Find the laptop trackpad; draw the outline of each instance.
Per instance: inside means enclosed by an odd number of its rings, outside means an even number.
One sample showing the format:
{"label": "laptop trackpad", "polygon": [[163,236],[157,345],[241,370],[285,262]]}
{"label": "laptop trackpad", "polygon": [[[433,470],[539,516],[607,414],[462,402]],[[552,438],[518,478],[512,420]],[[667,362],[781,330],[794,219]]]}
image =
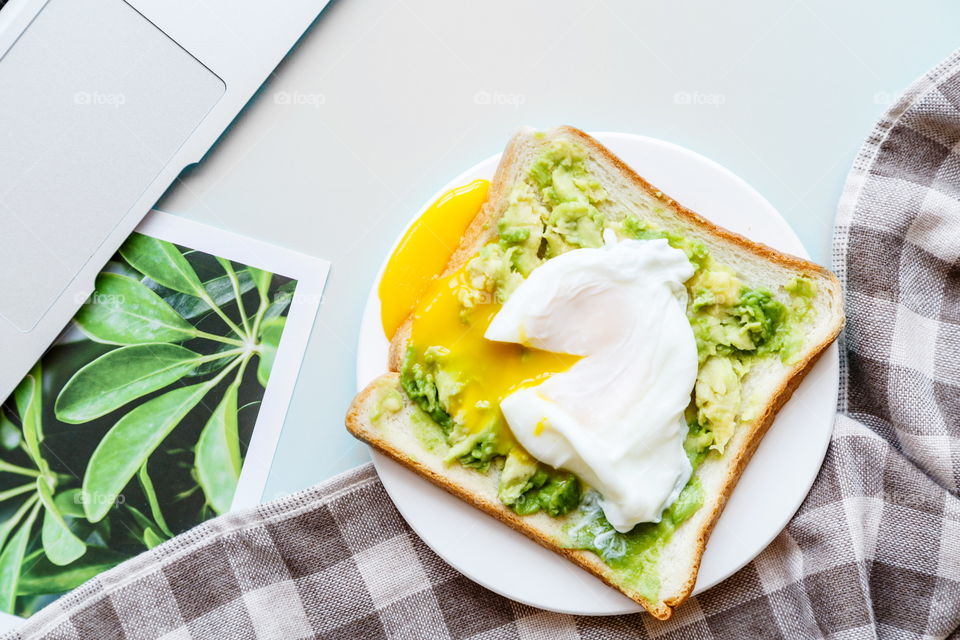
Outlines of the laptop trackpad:
{"label": "laptop trackpad", "polygon": [[159,173],[226,90],[222,81],[122,0],[51,0],[0,62],[0,206],[0,225],[3,241],[0,254],[0,314],[24,332],[32,328]]}

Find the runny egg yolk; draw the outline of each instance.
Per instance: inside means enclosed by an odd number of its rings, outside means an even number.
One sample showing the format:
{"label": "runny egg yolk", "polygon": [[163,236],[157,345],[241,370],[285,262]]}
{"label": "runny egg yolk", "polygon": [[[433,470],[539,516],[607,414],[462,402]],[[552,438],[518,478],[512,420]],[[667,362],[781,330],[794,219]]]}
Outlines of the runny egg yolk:
{"label": "runny egg yolk", "polygon": [[440,276],[467,228],[486,200],[489,184],[487,180],[477,180],[446,192],[410,227],[391,256],[378,289],[381,306],[381,321],[386,336],[390,339],[410,314],[414,314],[410,344],[421,353],[429,347],[440,346],[450,351],[443,364],[444,369],[454,374],[462,385],[461,391],[451,398],[448,411],[472,431],[479,431],[499,421],[507,438],[511,436],[499,408],[500,401],[516,390],[542,382],[551,375],[567,370],[579,357],[534,349],[511,343],[494,342],[484,338],[484,332],[502,305],[492,302],[478,305],[465,311],[457,298],[458,287],[466,286],[466,275],[463,268],[445,277]]}
{"label": "runny egg yolk", "polygon": [[489,184],[488,180],[476,180],[468,184],[448,191],[429,207],[407,231],[391,256],[380,283],[378,291],[381,305],[381,321],[386,336],[389,340],[414,308],[431,283],[443,270],[469,224],[477,214],[486,199]]}
{"label": "runny egg yolk", "polygon": [[512,343],[490,341],[483,334],[502,305],[492,302],[479,305],[464,311],[457,294],[458,288],[467,286],[465,273],[463,267],[450,275],[435,281],[415,309],[410,343],[419,350],[435,346],[444,347],[449,353],[444,357],[443,368],[455,374],[462,388],[450,401],[448,411],[470,431],[480,431],[495,422],[500,422],[506,436],[510,434],[500,410],[501,400],[519,389],[539,384],[554,374],[568,370],[581,357],[535,349]]}

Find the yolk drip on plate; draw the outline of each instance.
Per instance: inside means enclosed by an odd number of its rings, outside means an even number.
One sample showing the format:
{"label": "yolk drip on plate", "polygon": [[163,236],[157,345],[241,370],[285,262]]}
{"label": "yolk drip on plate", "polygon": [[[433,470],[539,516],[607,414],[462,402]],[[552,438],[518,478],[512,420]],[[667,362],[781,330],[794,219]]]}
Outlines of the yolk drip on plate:
{"label": "yolk drip on plate", "polygon": [[465,311],[459,302],[458,289],[467,285],[463,268],[448,276],[435,281],[414,311],[411,342],[417,350],[438,346],[447,350],[443,363],[444,370],[454,372],[463,389],[451,398],[448,411],[460,420],[469,431],[480,431],[495,421],[503,421],[499,406],[502,399],[519,389],[539,384],[552,375],[569,369],[581,357],[535,349],[512,343],[490,341],[483,334],[502,305],[492,302],[478,305]]}
{"label": "yolk drip on plate", "polygon": [[379,286],[378,293],[381,304],[381,322],[386,335],[389,340],[411,312],[430,284],[443,270],[469,224],[479,211],[486,199],[489,184],[488,180],[476,180],[468,184],[448,191],[432,204],[408,230],[391,256]]}
{"label": "yolk drip on plate", "polygon": [[414,319],[410,344],[421,353],[429,347],[441,347],[447,351],[443,365],[445,371],[455,372],[461,391],[452,396],[448,410],[471,431],[479,431],[498,421],[509,434],[499,408],[502,399],[520,388],[536,385],[555,373],[568,370],[580,357],[543,351],[509,343],[494,342],[484,338],[484,332],[501,305],[491,301],[465,311],[458,300],[457,289],[467,284],[463,267],[446,277],[439,277],[469,224],[485,202],[489,185],[487,180],[477,180],[443,194],[408,230],[392,255],[379,285],[382,326],[389,339],[413,311]]}

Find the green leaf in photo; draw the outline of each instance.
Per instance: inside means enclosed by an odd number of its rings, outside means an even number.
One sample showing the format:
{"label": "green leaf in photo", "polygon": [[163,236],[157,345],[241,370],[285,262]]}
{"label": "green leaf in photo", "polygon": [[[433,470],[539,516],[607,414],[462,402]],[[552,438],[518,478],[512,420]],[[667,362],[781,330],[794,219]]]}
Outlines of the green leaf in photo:
{"label": "green leaf in photo", "polygon": [[19,383],[14,392],[14,399],[21,419],[22,433],[27,451],[34,463],[43,472],[48,471],[48,465],[41,455],[40,444],[42,440],[42,377],[40,364],[38,362],[27,376]]}
{"label": "green leaf in photo", "polygon": [[138,406],[124,416],[110,429],[97,446],[88,463],[83,482],[85,512],[90,522],[97,522],[104,518],[113,506],[117,497],[157,447],[215,384],[218,379],[211,381],[171,390]]}
{"label": "green leaf in photo", "polygon": [[158,497],[153,483],[148,471],[148,462],[145,462],[138,472],[138,477],[143,491],[146,497],[154,520],[159,528],[164,534],[172,537],[173,534],[167,525],[161,510]]}
{"label": "green leaf in photo", "polygon": [[51,562],[58,566],[68,565],[84,555],[87,549],[86,544],[71,531],[66,523],[58,521],[51,511],[47,510],[44,515],[41,533],[41,538],[44,551]]}
{"label": "green leaf in photo", "polygon": [[252,267],[247,268],[261,298],[266,298],[269,290],[273,275],[272,273]]}
{"label": "green leaf in photo", "polygon": [[0,554],[0,611],[13,613],[16,602],[19,578],[31,532],[41,504],[37,501],[30,509],[29,514],[9,540]]}
{"label": "green leaf in photo", "polygon": [[[208,303],[202,299],[191,294],[176,293],[163,297],[165,301],[185,319],[192,319],[212,311]],[[211,279],[203,283],[203,287],[211,299],[218,305],[226,305],[236,299],[235,291],[230,277],[225,275]],[[241,295],[253,289],[255,285],[249,273],[244,270],[236,274]]]}
{"label": "green leaf in photo", "polygon": [[181,379],[203,362],[202,356],[181,346],[165,343],[153,343],[121,347],[102,355],[77,371],[64,386],[55,402],[55,413],[59,421],[73,424],[87,422],[107,414],[138,398],[163,388]]}
{"label": "green leaf in photo", "polygon": [[50,488],[46,479],[41,477],[37,479],[37,491],[45,510],[41,533],[41,539],[44,551],[52,563],[59,566],[67,565],[84,555],[87,549],[86,544],[73,533],[56,504]]}
{"label": "green leaf in photo", "polygon": [[126,560],[128,556],[117,551],[106,548],[93,546],[88,548],[83,557],[66,566],[55,566],[44,554],[42,549],[34,552],[24,560],[24,571],[17,586],[17,595],[59,594],[74,589],[90,579]]}
{"label": "green leaf in photo", "polygon": [[1,409],[0,411],[0,444],[5,450],[10,451],[19,447],[22,440],[21,432],[13,422],[7,416]]}
{"label": "green leaf in photo", "polygon": [[96,279],[96,289],[90,300],[81,309],[74,319],[82,331],[92,339],[98,342],[124,345],[163,342],[181,342],[197,336],[195,329],[156,294],[139,281],[118,274],[102,273]]}
{"label": "green leaf in photo", "polygon": [[134,234],[120,250],[122,256],[133,266],[143,273],[147,279],[170,291],[175,291],[202,299],[213,312],[217,314],[230,329],[240,337],[246,337],[244,331],[226,315],[205,289],[194,269],[177,247],[171,243],[139,234]]}
{"label": "green leaf in photo", "polygon": [[162,537],[151,528],[144,529],[144,537],[143,535],[144,543],[148,550],[152,549],[166,541],[166,539]]}
{"label": "green leaf in photo", "polygon": [[165,287],[183,293],[196,295],[202,290],[201,282],[195,271],[177,247],[171,243],[134,232],[118,251],[127,262],[146,276]]}
{"label": "green leaf in photo", "polygon": [[232,502],[240,475],[242,463],[239,443],[237,413],[237,397],[238,383],[230,384],[223,398],[210,417],[202,431],[196,446],[195,459],[196,476],[207,500],[216,513],[221,514],[228,511]]}
{"label": "green leaf in photo", "polygon": [[128,276],[139,280],[142,276],[137,270],[131,267],[128,263],[123,260],[117,259],[111,259],[106,264],[102,270],[104,272],[110,272]]}
{"label": "green leaf in photo", "polygon": [[40,370],[38,363],[18,385],[15,389],[14,394],[15,405],[20,416],[25,443],[29,454],[35,459],[39,456],[39,443],[41,428],[40,422],[41,408],[41,399]]}
{"label": "green leaf in photo", "polygon": [[277,349],[279,345],[285,325],[286,317],[277,317],[264,322],[261,327],[260,337],[261,347],[257,371],[258,380],[263,387],[267,386],[275,358]]}

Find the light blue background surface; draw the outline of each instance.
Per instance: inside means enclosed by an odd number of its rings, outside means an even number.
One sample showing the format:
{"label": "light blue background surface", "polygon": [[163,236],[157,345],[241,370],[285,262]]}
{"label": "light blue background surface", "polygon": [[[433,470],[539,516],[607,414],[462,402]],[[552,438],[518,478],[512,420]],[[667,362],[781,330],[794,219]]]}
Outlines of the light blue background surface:
{"label": "light blue background surface", "polygon": [[453,175],[501,149],[514,128],[526,124],[544,127],[565,122],[586,130],[625,131],[662,138],[689,147],[725,165],[753,185],[783,213],[817,262],[829,263],[832,221],[838,196],[857,149],[883,111],[908,84],[960,45],[957,34],[960,5],[945,1],[892,2],[831,0],[642,3],[625,1],[535,2],[531,0],[499,0],[484,3],[416,0],[338,0],[323,15],[205,161],[176,184],[159,204],[160,208],[331,261],[333,267],[264,495],[268,499],[309,486],[369,459],[366,450],[343,430],[343,416],[354,393],[355,347],[363,305],[381,259],[414,212]]}

